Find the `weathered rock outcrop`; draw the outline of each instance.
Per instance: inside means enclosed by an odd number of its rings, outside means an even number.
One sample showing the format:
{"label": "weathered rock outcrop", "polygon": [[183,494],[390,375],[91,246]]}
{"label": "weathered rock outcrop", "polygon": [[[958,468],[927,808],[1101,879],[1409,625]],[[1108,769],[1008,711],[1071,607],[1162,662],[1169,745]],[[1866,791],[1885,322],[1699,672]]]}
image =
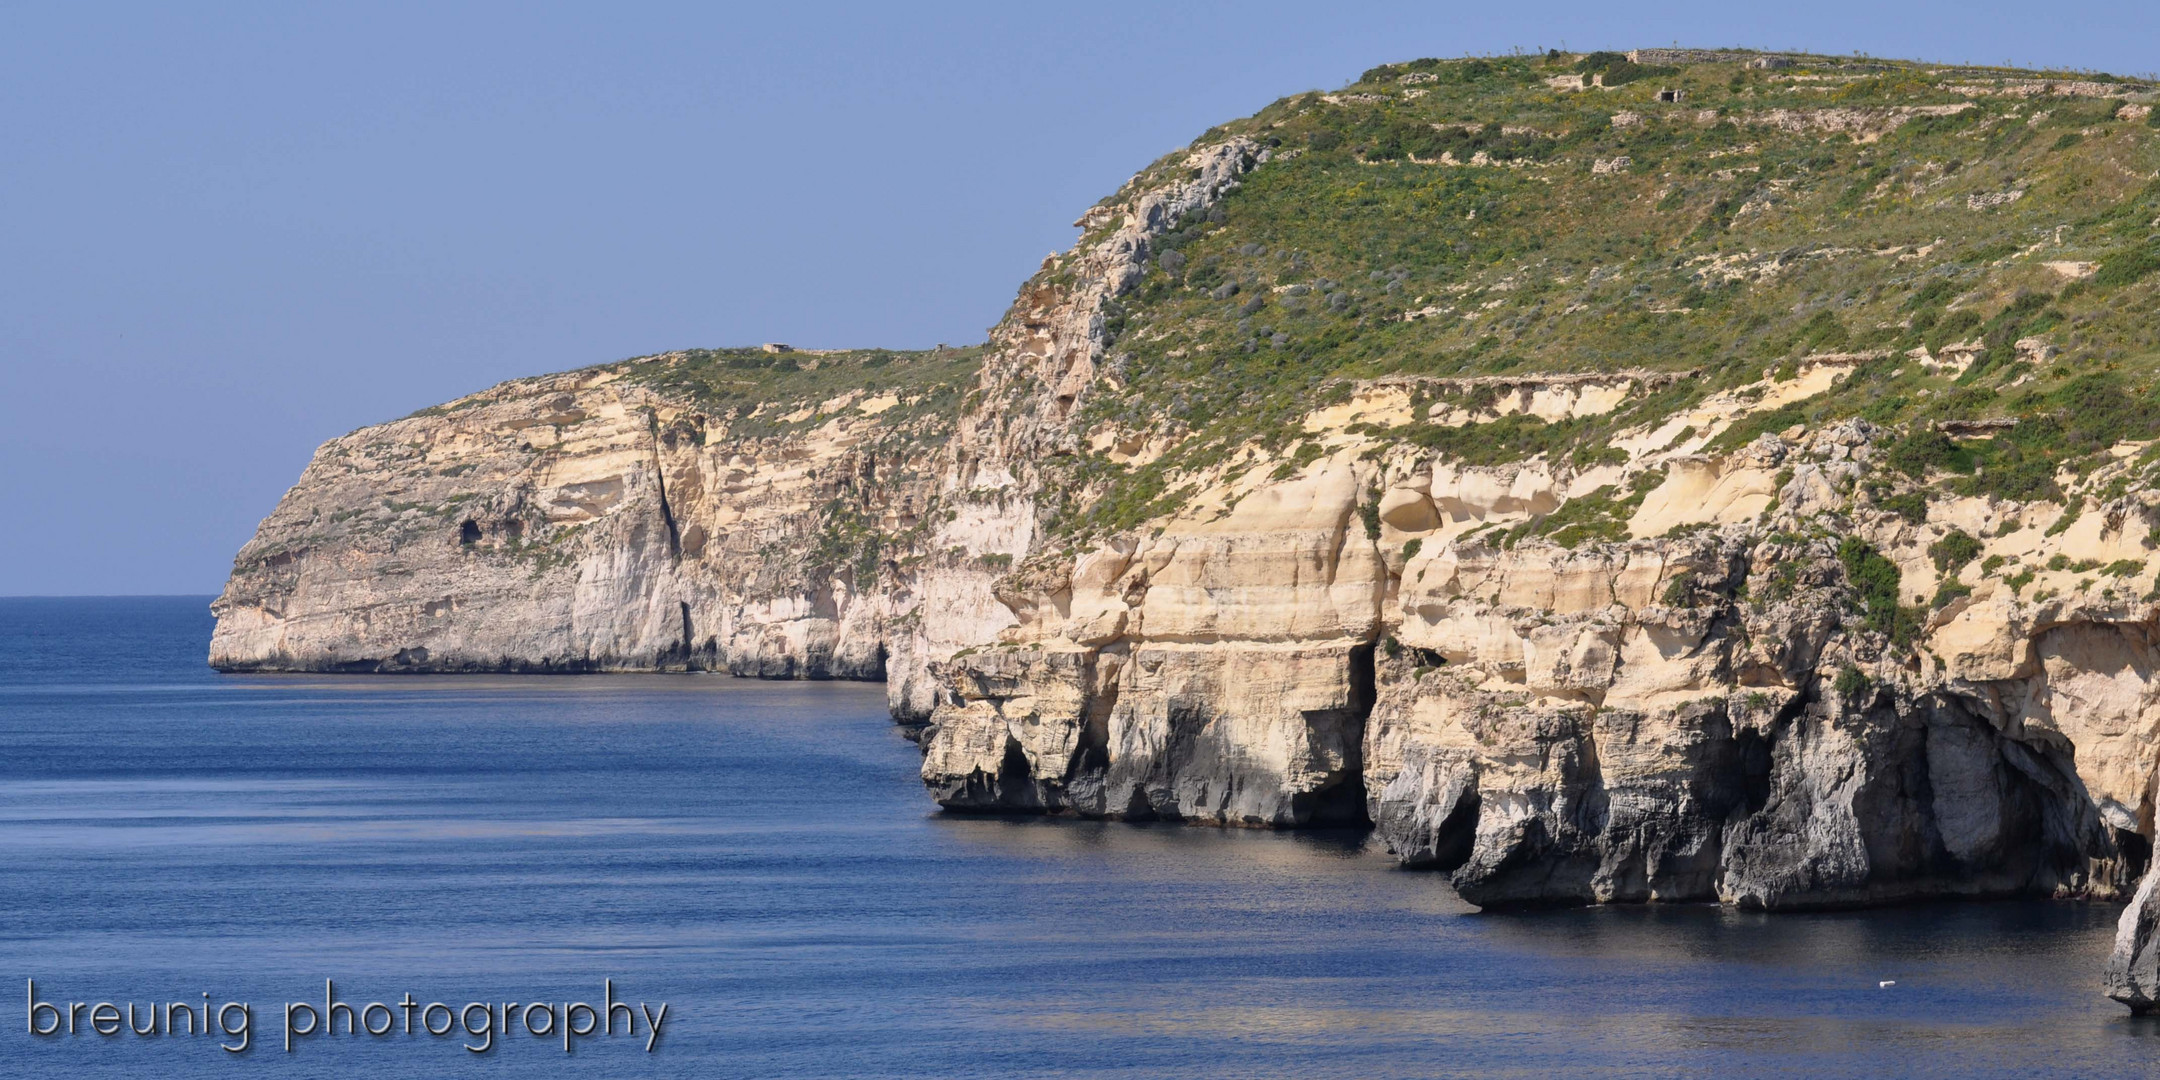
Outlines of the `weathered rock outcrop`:
{"label": "weathered rock outcrop", "polygon": [[[1450,552],[1406,571],[1399,638],[1406,651],[1387,671],[1367,736],[1373,820],[1406,863],[1448,869],[1463,896],[1480,905],[1711,898],[1752,906],[1855,904],[1919,895],[2084,891],[2122,884],[2113,844],[2064,744],[1991,722],[1972,700],[1874,661],[1840,619],[1842,572],[1823,544],[1754,543],[1742,528],[1675,540],[1634,543],[1586,557],[1551,550]],[[1733,597],[1775,592],[1780,575],[1801,588],[1773,604],[1749,604]],[[1425,672],[1409,670],[1411,651],[1441,662]]]}
{"label": "weathered rock outcrop", "polygon": [[[1784,909],[1947,895],[2119,896],[2148,868],[2160,747],[2160,389],[2126,352],[2133,285],[2154,266],[2143,225],[2160,209],[2150,140],[2120,114],[2029,112],[2021,97],[1827,110],[1765,67],[1689,84],[1733,107],[1722,111],[1596,83],[1556,104],[1541,73],[1585,84],[1558,56],[1374,69],[1353,95],[1300,95],[1159,161],[1079,220],[1081,240],[1031,277],[965,377],[887,394],[821,378],[730,398],[726,371],[686,354],[517,383],[328,443],[239,559],[219,610],[213,662],[233,670],[719,670],[758,676],[885,677],[895,717],[920,723],[926,788],[947,809],[1279,827],[1368,823],[1406,866],[1433,870],[1484,907],[1693,899]],[[2160,995],[2152,877],[2126,916],[2110,991],[2141,1009]],[[1992,155],[2037,145],[2018,168],[1964,169],[1981,134]],[[1463,125],[1481,92],[1509,98],[1493,124]],[[2051,178],[2081,145],[2107,164]],[[1968,245],[1940,238],[1985,215]],[[1590,115],[1592,92],[1632,106]],[[1859,214],[1868,231],[1830,243]]]}
{"label": "weathered rock outcrop", "polygon": [[2134,1014],[2145,1015],[2160,1007],[2160,864],[2148,869],[2134,896],[2120,918],[2115,943],[2104,972],[2105,988],[2109,997],[2128,1006]]}
{"label": "weathered rock outcrop", "polygon": [[[216,611],[211,664],[225,670],[408,671],[571,671],[712,669],[766,677],[882,678],[898,622],[911,610],[885,537],[905,537],[929,509],[935,477],[920,466],[921,444],[947,428],[942,418],[904,418],[899,396],[853,393],[803,406],[781,430],[742,435],[751,418],[712,415],[694,402],[610,367],[517,382],[328,442],[240,555]],[[662,356],[645,367],[664,370],[689,358]]]}
{"label": "weathered rock outcrop", "polygon": [[972,408],[964,409],[940,467],[941,518],[933,521],[924,550],[958,556],[937,569],[916,575],[911,586],[926,617],[911,621],[896,650],[891,697],[899,718],[921,722],[934,710],[938,695],[932,664],[990,640],[1017,620],[995,589],[1006,568],[1039,546],[1042,459],[1075,452],[1081,443],[1073,422],[1084,400],[1116,384],[1099,377],[1105,336],[1104,303],[1133,287],[1146,271],[1153,239],[1224,197],[1247,171],[1268,158],[1268,149],[1250,140],[1234,139],[1185,154],[1160,180],[1144,174],[1074,224],[1088,231],[1071,252],[1050,257],[991,334]]}
{"label": "weathered rock outcrop", "polygon": [[[1381,510],[1378,530],[1361,527],[1356,505],[1382,487],[1380,469],[1338,459],[1296,480],[1261,483],[1218,520],[1170,522],[1158,536],[1079,557],[1055,595],[993,645],[943,664],[950,693],[926,734],[925,782],[947,807],[1293,826],[1367,817],[1407,865],[1447,870],[1462,896],[1483,905],[1713,899],[1760,907],[1852,905],[1929,895],[2112,894],[2144,867],[2139,822],[2150,820],[2152,694],[2117,685],[2151,657],[2143,621],[2122,627],[2104,610],[2057,611],[2073,622],[2015,640],[2036,657],[1975,679],[1909,669],[1868,632],[1833,543],[1740,523],[1577,551],[1538,541],[1505,548],[1470,537],[1412,549]],[[1502,493],[1486,501],[1530,520],[1528,504]],[[1444,535],[1441,514],[1416,515],[1428,538]],[[2077,663],[2036,659],[2082,648]],[[2075,702],[2060,721],[2042,702]]]}

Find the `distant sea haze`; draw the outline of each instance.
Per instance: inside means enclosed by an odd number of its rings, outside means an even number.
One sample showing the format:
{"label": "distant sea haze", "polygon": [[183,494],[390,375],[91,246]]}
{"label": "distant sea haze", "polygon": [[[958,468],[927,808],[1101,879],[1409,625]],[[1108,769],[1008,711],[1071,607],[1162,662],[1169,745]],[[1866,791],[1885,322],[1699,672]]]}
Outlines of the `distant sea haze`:
{"label": "distant sea haze", "polygon": [[[204,668],[208,598],[0,601],[0,864],[10,868],[0,919],[0,969],[32,976],[48,1002],[250,1000],[258,1010],[253,1057],[284,1059],[273,1009],[335,985],[339,1001],[593,1002],[607,976],[620,994],[669,1007],[664,1038],[587,1039],[571,1052],[515,1022],[476,1067],[450,1038],[346,1036],[297,1040],[290,1059],[311,1076],[427,1075],[462,1066],[510,1076],[962,1077],[1091,1076],[1341,1077],[1714,1075],[2097,1076],[2148,1072],[2159,1031],[2092,992],[2116,908],[2027,900],[1774,917],[1696,905],[1477,916],[1434,874],[1400,871],[1360,833],[1302,833],[944,816],[925,808],[916,751],[893,727],[875,684],[754,682],[709,675],[355,678],[215,675]],[[38,1038],[18,1026],[0,1044],[0,1075],[226,1077],[243,1068],[211,1038]]]}

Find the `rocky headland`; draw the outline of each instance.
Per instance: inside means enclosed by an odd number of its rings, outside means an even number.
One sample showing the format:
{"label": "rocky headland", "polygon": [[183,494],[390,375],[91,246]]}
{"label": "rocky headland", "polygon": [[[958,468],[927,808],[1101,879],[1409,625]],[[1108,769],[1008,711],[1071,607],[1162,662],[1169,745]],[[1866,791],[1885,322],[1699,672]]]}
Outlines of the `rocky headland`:
{"label": "rocky headland", "polygon": [[1390,64],[1337,92],[1290,96],[1153,164],[1081,217],[1076,245],[1046,260],[982,347],[928,352],[692,350],[516,382],[328,442],[240,556],[217,611],[212,664],[226,670],[433,671],[723,670],[746,676],[885,679],[895,718],[919,726],[927,790],[947,809],[1276,827],[1369,824],[1406,866],[1431,869],[1480,906],[1702,900],[1784,910],[1964,894],[2130,898],[2109,992],[2140,1010],[2160,996],[2150,856],[2160,744],[2160,319],[2160,145],[2150,85],[2107,77],[1763,54],[1661,51]]}

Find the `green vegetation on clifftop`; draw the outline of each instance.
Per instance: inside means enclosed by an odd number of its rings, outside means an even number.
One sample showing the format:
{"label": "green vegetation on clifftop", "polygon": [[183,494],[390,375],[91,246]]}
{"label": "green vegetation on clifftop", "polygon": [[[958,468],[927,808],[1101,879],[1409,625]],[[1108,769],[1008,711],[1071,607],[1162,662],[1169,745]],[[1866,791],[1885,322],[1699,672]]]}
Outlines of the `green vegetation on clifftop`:
{"label": "green vegetation on clifftop", "polygon": [[[1731,61],[1651,68],[1601,53],[1388,64],[1338,92],[1298,94],[1205,134],[1196,146],[1242,136],[1268,147],[1269,157],[1211,211],[1177,223],[1156,244],[1146,276],[1105,310],[1106,355],[1120,385],[1086,400],[1083,429],[1155,433],[1173,444],[1162,459],[1131,469],[1100,457],[1066,465],[1076,497],[1060,516],[1064,527],[1119,528],[1160,509],[1185,478],[1251,443],[1284,456],[1304,438],[1296,421],[1356,380],[1386,375],[1465,376],[1639,370],[1698,373],[1621,415],[1550,424],[1526,416],[1460,430],[1421,424],[1399,433],[1466,461],[1595,457],[1615,430],[1772,374],[1788,378],[1810,354],[1862,354],[1834,390],[1756,415],[1726,431],[1716,448],[1735,448],[1762,433],[1856,417],[1909,432],[1947,421],[2018,419],[2013,429],[1918,449],[1928,468],[1963,476],[1965,489],[2026,498],[2055,495],[2055,466],[2093,457],[2115,440],[2160,435],[2154,377],[2160,363],[2160,151],[2151,87],[2105,77],[1813,58],[1767,71]],[[1169,176],[1179,154],[1143,173],[1143,183]]]}

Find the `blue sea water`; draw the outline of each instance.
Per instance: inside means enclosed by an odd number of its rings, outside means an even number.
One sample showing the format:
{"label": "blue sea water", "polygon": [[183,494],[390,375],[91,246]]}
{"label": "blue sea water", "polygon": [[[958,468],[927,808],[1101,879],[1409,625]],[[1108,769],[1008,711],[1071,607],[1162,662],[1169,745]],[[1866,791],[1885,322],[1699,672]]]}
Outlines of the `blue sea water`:
{"label": "blue sea water", "polygon": [[[2160,1030],[2099,996],[2098,975],[2118,908],[2070,902],[1973,903],[1772,917],[1694,906],[1481,916],[1432,875],[1401,871],[1363,836],[953,817],[935,813],[914,778],[919,754],[886,719],[879,686],[694,677],[221,677],[203,666],[210,626],[204,598],[0,599],[0,969],[16,980],[0,1038],[0,1076],[1011,1077],[2137,1076],[2160,1072]],[[656,1048],[640,1034],[578,1039],[572,1053],[516,1023],[485,1056],[466,1052],[467,1033],[306,1036],[284,1050],[284,1002],[320,999],[328,977],[344,1002],[600,1002],[605,978],[623,1000],[670,1008]],[[229,1055],[220,1036],[111,1036],[29,1034],[28,978],[45,1002],[249,1002],[253,1048]]]}

